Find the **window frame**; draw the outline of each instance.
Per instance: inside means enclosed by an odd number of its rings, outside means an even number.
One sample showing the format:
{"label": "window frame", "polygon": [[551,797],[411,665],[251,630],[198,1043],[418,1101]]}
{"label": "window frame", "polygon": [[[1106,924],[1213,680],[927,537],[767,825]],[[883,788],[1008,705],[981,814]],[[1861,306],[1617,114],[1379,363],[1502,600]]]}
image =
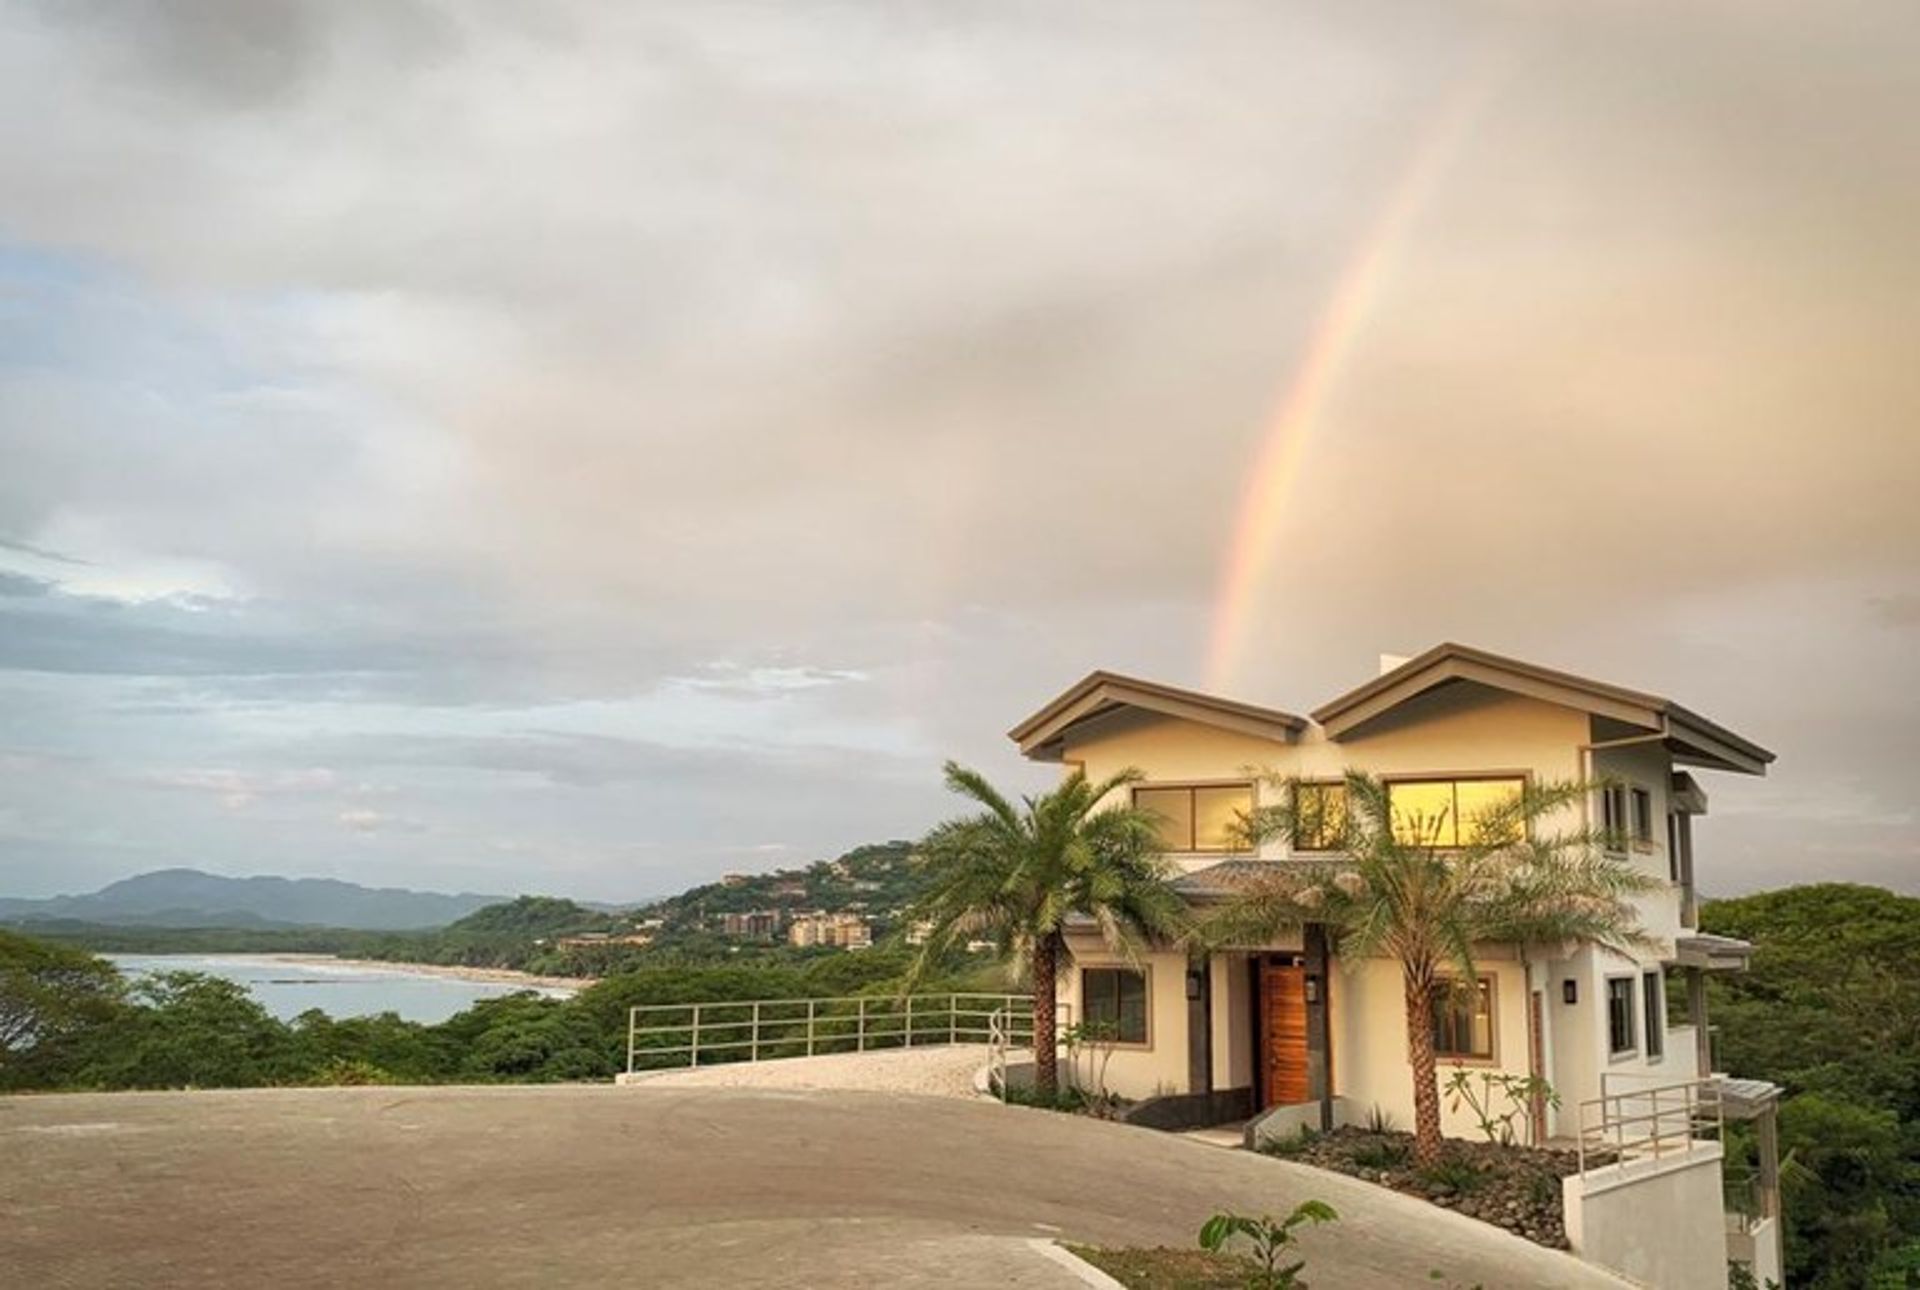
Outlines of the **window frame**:
{"label": "window frame", "polygon": [[1258,807],[1257,787],[1254,781],[1243,779],[1228,780],[1201,780],[1166,782],[1142,782],[1131,786],[1129,801],[1134,808],[1159,814],[1140,804],[1140,793],[1145,792],[1186,792],[1188,802],[1187,845],[1183,847],[1167,847],[1164,854],[1179,855],[1257,855],[1257,848],[1250,844],[1238,847],[1202,847],[1198,845],[1199,814],[1195,795],[1198,791],[1224,789],[1242,789],[1246,790],[1249,813]]}
{"label": "window frame", "polygon": [[[1347,805],[1345,780],[1301,780],[1294,784],[1292,791],[1295,795],[1292,803],[1296,827],[1300,818],[1299,790],[1305,789],[1317,792],[1331,791],[1339,793],[1341,823],[1344,827]],[[1289,844],[1292,851],[1320,854],[1336,853],[1342,850],[1336,841],[1323,845],[1310,845],[1303,841],[1297,831]]]}
{"label": "window frame", "polygon": [[1655,969],[1643,971],[1641,978],[1641,1003],[1644,1036],[1643,1047],[1646,1059],[1650,1063],[1663,1062],[1665,1055],[1665,986],[1663,970]]}
{"label": "window frame", "polygon": [[[1638,1003],[1637,999],[1640,989],[1637,974],[1609,974],[1605,979],[1606,988],[1603,996],[1606,1006],[1606,1022],[1608,1033],[1608,1053],[1610,1062],[1637,1057],[1641,1051],[1639,1040]],[[1616,985],[1625,985],[1625,1019],[1628,1043],[1625,1047],[1616,1046],[1613,1024],[1614,1018],[1614,989]]]}
{"label": "window frame", "polygon": [[1602,829],[1607,836],[1608,850],[1616,854],[1621,853],[1630,839],[1628,818],[1629,812],[1626,785],[1618,783],[1605,784],[1601,789]]}
{"label": "window frame", "polygon": [[[1111,973],[1117,978],[1123,974],[1137,977],[1141,980],[1142,998],[1142,1018],[1141,1039],[1131,1040],[1122,1036],[1112,1041],[1111,1048],[1147,1050],[1153,1047],[1153,993],[1151,964],[1136,967],[1121,963],[1099,963],[1081,965],[1079,985],[1080,1020],[1083,1025],[1093,1024],[1088,1003],[1090,996],[1088,977],[1096,973]],[[1114,1004],[1117,1012],[1121,1003],[1117,985],[1114,996]],[[1120,1034],[1119,1028],[1120,1022],[1116,1017],[1116,1035]]]}
{"label": "window frame", "polygon": [[1628,797],[1628,838],[1637,849],[1651,850],[1654,844],[1654,832],[1653,828],[1654,808],[1652,791],[1640,785],[1629,786]]}
{"label": "window frame", "polygon": [[[1485,1054],[1452,1052],[1441,1047],[1440,1028],[1440,1010],[1452,1002],[1451,983],[1458,978],[1443,975],[1429,1001],[1430,1019],[1436,1061],[1463,1066],[1498,1066],[1500,1045],[1497,975],[1483,972],[1477,976],[1478,986],[1486,1001],[1488,1048]],[[1470,1041],[1472,1025],[1469,1017],[1468,1032]]]}
{"label": "window frame", "polygon": [[[1459,839],[1459,812],[1457,786],[1464,783],[1517,782],[1523,793],[1532,780],[1532,772],[1525,770],[1500,770],[1462,773],[1450,772],[1390,775],[1382,777],[1382,784],[1386,792],[1389,828],[1403,845],[1414,845],[1399,837],[1393,803],[1394,788],[1405,785],[1448,784],[1454,786],[1453,805],[1448,817],[1453,829],[1452,842],[1417,843],[1439,851],[1460,850],[1462,845]],[[1526,841],[1525,836],[1517,841]]]}

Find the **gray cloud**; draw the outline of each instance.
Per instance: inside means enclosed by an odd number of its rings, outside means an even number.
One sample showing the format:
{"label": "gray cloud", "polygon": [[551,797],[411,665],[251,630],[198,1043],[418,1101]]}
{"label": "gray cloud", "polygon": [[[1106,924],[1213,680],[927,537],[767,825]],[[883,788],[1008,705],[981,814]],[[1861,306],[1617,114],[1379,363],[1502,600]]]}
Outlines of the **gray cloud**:
{"label": "gray cloud", "polygon": [[[1776,778],[1716,791],[1729,883],[1896,871],[1916,857],[1907,778],[1920,711],[1907,637],[1920,547],[1920,378],[1905,349],[1920,327],[1920,128],[1909,103],[1920,25],[1909,5],[1248,5],[1064,4],[1039,13],[949,8],[228,4],[16,7],[0,24],[0,741],[37,756],[0,821],[0,861],[44,889],[85,856],[283,865],[501,890],[517,872],[591,894],[675,885],[776,841],[800,855],[923,826],[945,808],[932,769],[951,752],[1029,785],[998,732],[1093,665],[1197,683],[1250,465],[1335,296],[1359,318],[1302,449],[1235,690],[1298,710],[1362,678],[1373,655],[1455,637],[1672,694],[1781,749]],[[1349,290],[1370,230],[1455,104],[1484,100],[1363,291]],[[260,782],[318,764],[390,798],[166,791],[163,780],[215,768]]]}

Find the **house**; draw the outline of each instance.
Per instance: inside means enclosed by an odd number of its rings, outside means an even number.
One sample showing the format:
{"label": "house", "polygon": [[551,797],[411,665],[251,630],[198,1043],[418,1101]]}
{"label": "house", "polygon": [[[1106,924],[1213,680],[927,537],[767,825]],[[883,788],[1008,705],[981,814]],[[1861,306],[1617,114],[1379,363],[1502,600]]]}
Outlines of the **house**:
{"label": "house", "polygon": [[[1436,1003],[1432,1021],[1443,1076],[1453,1068],[1546,1077],[1560,1097],[1528,1112],[1536,1139],[1577,1136],[1584,1104],[1624,1089],[1695,1081],[1711,1074],[1703,974],[1744,968],[1751,946],[1697,931],[1694,862],[1696,825],[1709,800],[1696,771],[1763,776],[1773,753],[1671,700],[1449,643],[1409,660],[1383,660],[1382,674],[1302,715],[1104,672],[1090,674],[1009,732],[1026,758],[1084,770],[1096,782],[1131,766],[1145,774],[1130,799],[1157,813],[1178,889],[1199,907],[1231,898],[1249,876],[1289,862],[1328,858],[1306,837],[1249,850],[1235,839],[1236,817],[1283,794],[1290,779],[1337,799],[1344,770],[1362,770],[1387,782],[1396,815],[1458,821],[1531,780],[1609,782],[1581,807],[1591,824],[1615,826],[1632,862],[1662,883],[1639,903],[1642,923],[1658,948],[1632,957],[1576,946],[1478,947],[1478,982]],[[1201,953],[1160,946],[1130,962],[1084,925],[1068,929],[1072,968],[1062,973],[1063,1008],[1070,1020],[1108,1023],[1118,1033],[1105,1083],[1125,1097],[1186,1094],[1217,1121],[1265,1108],[1301,1106],[1301,1123],[1361,1122],[1377,1107],[1405,1127],[1414,1122],[1403,990],[1396,965],[1386,961],[1342,962],[1317,926],[1261,944]],[[1683,975],[1690,1005],[1685,1025],[1667,1014],[1667,980]],[[1443,1131],[1460,1137],[1476,1131],[1466,1107],[1444,1107]]]}
{"label": "house", "polygon": [[872,943],[871,927],[866,919],[856,914],[816,912],[796,917],[789,929],[789,942],[796,947],[833,946],[851,950],[868,948]]}

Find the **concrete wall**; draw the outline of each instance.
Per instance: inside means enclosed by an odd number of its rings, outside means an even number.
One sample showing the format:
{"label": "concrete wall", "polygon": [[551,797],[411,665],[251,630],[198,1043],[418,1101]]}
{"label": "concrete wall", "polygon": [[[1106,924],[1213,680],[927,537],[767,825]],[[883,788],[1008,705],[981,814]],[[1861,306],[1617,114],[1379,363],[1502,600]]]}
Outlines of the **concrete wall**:
{"label": "concrete wall", "polygon": [[1612,1166],[1563,1179],[1566,1230],[1574,1252],[1584,1260],[1606,1267],[1642,1284],[1664,1290],[1724,1290],[1727,1280],[1722,1201],[1722,1151],[1717,1143],[1698,1143],[1682,1157]]}

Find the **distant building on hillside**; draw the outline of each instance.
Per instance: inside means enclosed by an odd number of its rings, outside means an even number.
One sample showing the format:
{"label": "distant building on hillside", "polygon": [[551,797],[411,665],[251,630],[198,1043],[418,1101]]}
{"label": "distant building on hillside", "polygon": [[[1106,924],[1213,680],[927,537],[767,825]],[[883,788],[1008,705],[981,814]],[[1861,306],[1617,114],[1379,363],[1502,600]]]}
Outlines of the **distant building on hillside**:
{"label": "distant building on hillside", "polygon": [[727,873],[722,875],[720,882],[721,886],[730,888],[746,885],[750,880],[750,875],[739,873]]}
{"label": "distant building on hillside", "polygon": [[857,914],[816,912],[796,917],[789,929],[789,942],[796,947],[824,946],[848,949],[864,949],[872,944],[872,930],[867,920]]}
{"label": "distant building on hillside", "polygon": [[721,929],[724,935],[739,939],[773,940],[778,934],[783,922],[783,916],[779,910],[762,910],[725,913],[721,918]]}
{"label": "distant building on hillside", "polygon": [[776,898],[787,897],[795,897],[804,898],[808,890],[806,881],[802,878],[784,880],[771,887],[770,894]]}

